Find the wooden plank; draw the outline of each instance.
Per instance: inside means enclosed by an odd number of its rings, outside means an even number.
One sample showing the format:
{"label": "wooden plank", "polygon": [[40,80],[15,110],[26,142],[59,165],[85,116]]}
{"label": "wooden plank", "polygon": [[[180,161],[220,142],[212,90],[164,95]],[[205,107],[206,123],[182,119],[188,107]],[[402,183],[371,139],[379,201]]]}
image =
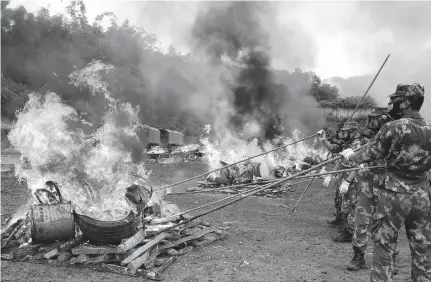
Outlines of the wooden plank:
{"label": "wooden plank", "polygon": [[2,231],[1,235],[1,239],[3,239],[9,237],[12,232],[19,226],[23,223],[24,219],[22,218],[19,219],[8,227],[6,230]]}
{"label": "wooden plank", "polygon": [[1,259],[4,260],[11,260],[11,256],[12,255],[8,254],[1,253]]}
{"label": "wooden plank", "polygon": [[68,241],[62,244],[58,247],[58,251],[60,252],[64,252],[68,251],[77,246],[82,244],[85,240],[83,235],[82,235],[78,237]]}
{"label": "wooden plank", "polygon": [[154,266],[155,261],[157,257],[158,256],[160,255],[160,251],[158,245],[156,245],[156,247],[152,249],[152,250],[148,259],[143,265],[144,268],[148,270],[153,268]]}
{"label": "wooden plank", "polygon": [[120,263],[122,264],[120,265],[126,265],[135,259],[140,256],[145,252],[150,249],[157,244],[162,240],[168,238],[169,238],[170,234],[168,233],[162,233],[157,236],[151,241],[139,248],[133,253]]}
{"label": "wooden plank", "polygon": [[93,246],[79,246],[72,249],[72,254],[76,255],[87,254],[91,254],[95,255],[104,254],[117,253],[117,248],[115,247],[111,247],[99,246],[101,247]]}
{"label": "wooden plank", "polygon": [[70,251],[67,251],[63,252],[59,252],[57,259],[58,262],[63,263],[67,262],[68,261],[72,258],[72,255]]}
{"label": "wooden plank", "polygon": [[19,240],[11,240],[7,245],[3,245],[5,246],[1,249],[1,252],[6,252],[12,250],[10,249],[18,248],[21,244],[20,245]]}
{"label": "wooden plank", "polygon": [[83,263],[86,265],[95,264],[108,262],[113,260],[115,256],[114,254],[103,254],[89,259],[85,262]]}
{"label": "wooden plank", "polygon": [[172,242],[163,246],[163,249],[167,249],[171,248],[176,247],[189,241],[197,239],[209,233],[215,232],[218,230],[215,228],[205,228],[195,233],[190,236],[188,236],[174,242]]}
{"label": "wooden plank", "polygon": [[170,236],[169,239],[172,240],[178,240],[182,238],[180,231],[169,231]]}
{"label": "wooden plank", "polygon": [[40,252],[45,252],[50,251],[58,247],[65,242],[57,242],[55,243],[49,244],[41,246],[39,249]]}
{"label": "wooden plank", "polygon": [[201,221],[200,224],[207,227],[211,227],[211,224],[209,222],[205,221]]}
{"label": "wooden plank", "polygon": [[12,217],[10,216],[9,216],[2,225],[1,229],[2,228],[3,230],[4,226],[8,226],[6,225],[11,221]]}
{"label": "wooden plank", "polygon": [[151,224],[155,225],[158,224],[164,224],[166,223],[179,221],[182,218],[179,216],[168,216],[170,217],[157,218],[153,218],[155,219],[151,220]]}
{"label": "wooden plank", "polygon": [[1,249],[5,248],[12,239],[17,233],[24,224],[24,221],[22,219],[18,220],[19,223],[15,225],[14,230],[13,228],[10,234],[7,239],[3,242],[2,241]]}
{"label": "wooden plank", "polygon": [[162,258],[156,258],[154,262],[154,264],[156,267],[160,266],[168,259],[169,259],[168,257],[164,257]]}
{"label": "wooden plank", "polygon": [[89,260],[90,258],[89,256],[85,254],[82,254],[77,257],[75,257],[69,260],[70,264],[74,264],[77,263],[82,264]]}
{"label": "wooden plank", "polygon": [[29,245],[14,249],[13,250],[9,252],[9,254],[12,260],[15,260],[26,256],[27,255],[35,255],[37,252],[40,245]]}
{"label": "wooden plank", "polygon": [[48,252],[44,254],[44,258],[46,259],[50,259],[55,257],[57,256],[59,252],[58,253],[58,248],[55,248],[53,249]]}
{"label": "wooden plank", "polygon": [[155,271],[156,275],[160,275],[162,273],[170,266],[176,261],[177,257],[173,256],[175,257],[171,257],[168,259]]}
{"label": "wooden plank", "polygon": [[131,249],[140,243],[144,240],[146,235],[145,230],[141,228],[140,230],[131,237],[124,242],[117,246],[117,253],[124,253],[129,250]]}
{"label": "wooden plank", "polygon": [[149,259],[150,253],[151,252],[147,251],[140,256],[135,259],[127,265],[127,268],[133,272],[131,273],[135,273],[138,268],[142,265]]}

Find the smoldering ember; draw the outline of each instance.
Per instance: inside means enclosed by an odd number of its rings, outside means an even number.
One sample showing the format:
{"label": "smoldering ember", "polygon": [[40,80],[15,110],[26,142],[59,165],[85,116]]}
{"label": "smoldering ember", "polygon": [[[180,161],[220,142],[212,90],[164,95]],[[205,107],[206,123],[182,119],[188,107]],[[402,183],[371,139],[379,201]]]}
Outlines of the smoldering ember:
{"label": "smoldering ember", "polygon": [[[56,1],[48,5],[17,0],[2,1],[1,154],[1,242],[2,280],[9,281],[267,281],[431,281],[430,226],[422,223],[429,219],[430,169],[430,126],[422,117],[429,118],[429,113],[416,109],[427,108],[423,73],[429,73],[431,58],[421,48],[430,44],[419,34],[429,17],[422,14],[431,4],[415,4],[415,20],[407,20],[412,3],[247,2],[138,2]],[[396,210],[398,198],[411,212]],[[407,231],[398,232],[403,222]]]}

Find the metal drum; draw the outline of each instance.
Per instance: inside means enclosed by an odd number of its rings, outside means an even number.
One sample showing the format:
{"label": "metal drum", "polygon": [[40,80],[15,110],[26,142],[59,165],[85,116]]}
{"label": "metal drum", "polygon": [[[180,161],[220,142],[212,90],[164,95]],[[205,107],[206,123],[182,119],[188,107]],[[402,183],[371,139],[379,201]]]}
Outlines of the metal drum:
{"label": "metal drum", "polygon": [[72,212],[73,208],[71,203],[63,203],[59,204],[50,204],[52,205],[40,204],[31,206],[31,222],[32,220],[31,236],[33,242],[50,242],[58,240],[63,240],[70,239],[75,237],[75,220]]}
{"label": "metal drum", "polygon": [[76,212],[74,213],[76,220],[78,226],[83,234],[91,243],[96,245],[105,244],[120,244],[123,239],[126,239],[132,236],[137,232],[137,228],[136,215],[131,211],[128,216],[120,220],[114,221],[103,221],[84,215],[77,214]]}

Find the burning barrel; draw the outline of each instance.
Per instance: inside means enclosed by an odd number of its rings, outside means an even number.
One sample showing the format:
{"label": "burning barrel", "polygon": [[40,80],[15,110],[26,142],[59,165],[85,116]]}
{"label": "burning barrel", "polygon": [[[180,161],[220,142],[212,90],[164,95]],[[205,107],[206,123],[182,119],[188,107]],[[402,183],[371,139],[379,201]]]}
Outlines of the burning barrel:
{"label": "burning barrel", "polygon": [[31,235],[33,242],[50,242],[58,240],[72,239],[75,235],[75,224],[72,212],[72,203],[61,203],[59,204],[40,204],[31,206],[31,221],[32,219]]}
{"label": "burning barrel", "polygon": [[120,244],[123,239],[126,239],[132,236],[137,232],[136,215],[131,211],[128,216],[120,220],[116,221],[101,221],[85,215],[81,215],[75,212],[74,211],[75,220],[84,236],[93,244],[97,245],[106,244]]}

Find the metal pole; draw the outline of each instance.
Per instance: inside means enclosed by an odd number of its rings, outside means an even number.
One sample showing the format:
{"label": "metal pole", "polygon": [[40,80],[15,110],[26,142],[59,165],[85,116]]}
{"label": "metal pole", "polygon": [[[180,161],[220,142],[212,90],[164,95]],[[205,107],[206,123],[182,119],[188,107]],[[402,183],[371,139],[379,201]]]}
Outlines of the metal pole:
{"label": "metal pole", "polygon": [[165,186],[157,190],[160,190],[175,186],[192,180],[197,179],[210,174],[214,172],[222,170],[232,166],[249,160],[269,153],[287,147],[314,137],[318,135],[317,133],[301,139],[285,145],[276,148],[265,152],[245,159],[225,166],[221,168],[202,174],[196,176],[182,181]]}
{"label": "metal pole", "polygon": [[390,54],[388,54],[388,55],[378,71],[368,88],[365,93],[362,97],[349,119],[350,120],[352,119],[355,113],[364,99],[365,97],[368,93],[370,89],[374,83],[376,79],[380,73],[382,69],[386,63],[390,56]]}
{"label": "metal pole", "polygon": [[[320,164],[286,178],[282,179],[278,181],[264,186],[264,187],[257,189],[253,189],[253,191],[246,194],[240,195],[234,195],[239,197],[238,198],[228,202],[218,207],[212,209],[203,213],[190,218],[186,220],[169,227],[163,230],[158,231],[155,235],[159,234],[166,231],[189,222],[193,220],[223,208],[237,202],[249,197],[260,192],[284,183],[289,180],[295,179],[297,177],[313,171],[328,164],[343,158],[340,154],[339,156],[333,158]],[[368,143],[354,150],[356,152],[365,147],[371,144]]]}

